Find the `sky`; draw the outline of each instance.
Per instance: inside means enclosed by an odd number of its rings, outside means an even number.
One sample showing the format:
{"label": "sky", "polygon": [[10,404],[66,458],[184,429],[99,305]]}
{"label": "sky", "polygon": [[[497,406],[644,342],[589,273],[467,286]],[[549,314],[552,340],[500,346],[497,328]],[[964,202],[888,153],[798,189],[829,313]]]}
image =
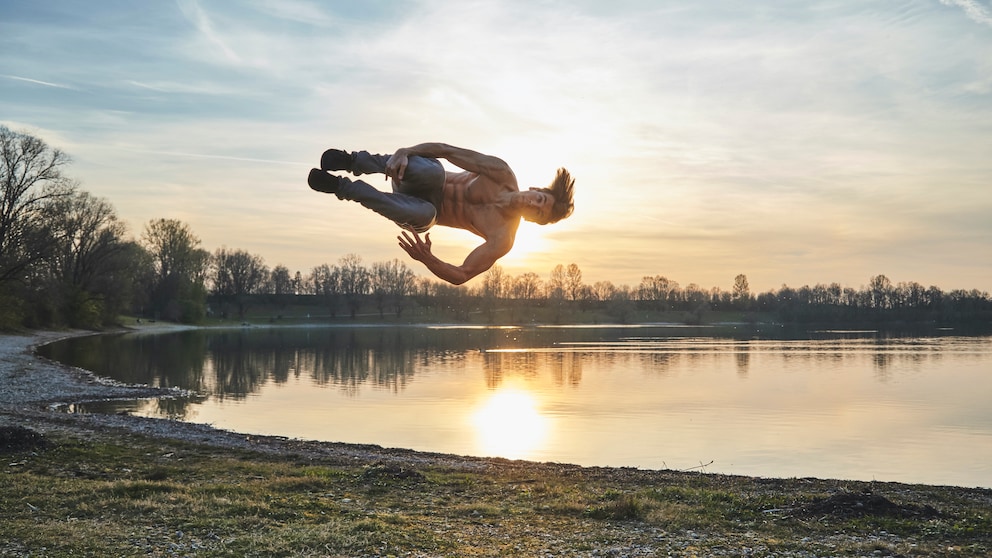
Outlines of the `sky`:
{"label": "sky", "polygon": [[[65,174],[79,181],[83,190],[109,201],[137,239],[150,220],[164,218],[185,221],[207,250],[241,249],[305,275],[315,266],[357,253],[365,264],[399,258],[422,276],[430,273],[398,248],[396,226],[361,206],[309,190],[305,177],[327,147],[386,153],[421,142],[439,141],[501,157],[513,168],[522,189],[549,185],[558,167],[567,167],[576,179],[574,215],[554,225],[522,224],[514,250],[499,263],[511,276],[533,271],[546,280],[556,264],[578,264],[586,284],[604,281],[636,287],[643,277],[661,275],[682,285],[731,290],[737,274],[746,274],[752,293],[821,283],[860,288],[875,276],[949,289],[992,291],[992,2],[985,0],[841,0],[787,1],[537,0],[480,1],[132,0],[4,0],[0,5],[0,124],[38,137],[72,156]],[[436,255],[457,265],[482,240],[464,231],[435,227],[431,235]]]}

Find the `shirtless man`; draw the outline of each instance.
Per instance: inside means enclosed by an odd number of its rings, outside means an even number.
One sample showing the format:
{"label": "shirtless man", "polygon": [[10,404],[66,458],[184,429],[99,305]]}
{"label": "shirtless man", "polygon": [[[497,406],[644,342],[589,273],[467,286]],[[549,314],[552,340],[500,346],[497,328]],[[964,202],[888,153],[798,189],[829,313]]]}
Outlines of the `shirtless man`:
{"label": "shirtless man", "polygon": [[[504,161],[496,157],[440,143],[425,143],[399,149],[391,155],[374,155],[366,151],[350,152],[330,148],[321,156],[321,169],[312,169],[308,178],[309,186],[316,191],[335,194],[339,199],[355,201],[393,221],[405,229],[398,238],[400,246],[415,260],[422,262],[436,276],[455,285],[461,284],[487,270],[512,248],[521,218],[540,224],[554,223],[569,216],[573,209],[573,180],[567,170],[560,168],[550,187],[520,191],[514,173]],[[468,230],[485,241],[469,253],[461,265],[446,263],[432,254],[429,230],[434,224]],[[327,171],[347,171],[354,175],[381,173],[392,179],[392,193],[382,192],[363,181],[334,175]],[[445,171],[438,158],[444,158],[465,171],[461,172]]]}

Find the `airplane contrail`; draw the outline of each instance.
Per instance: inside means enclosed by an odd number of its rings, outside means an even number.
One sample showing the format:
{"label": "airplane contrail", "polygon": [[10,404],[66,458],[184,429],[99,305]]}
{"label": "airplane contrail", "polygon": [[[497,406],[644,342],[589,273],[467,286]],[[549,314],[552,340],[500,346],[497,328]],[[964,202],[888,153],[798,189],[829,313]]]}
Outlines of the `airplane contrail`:
{"label": "airplane contrail", "polygon": [[119,150],[131,152],[170,156],[176,157],[200,159],[223,160],[269,164],[290,165],[296,166],[305,165],[309,163],[300,162],[276,160],[234,156],[168,151],[145,149],[138,149],[131,147],[123,147]]}
{"label": "airplane contrail", "polygon": [[50,87],[73,90],[76,90],[76,88],[69,86],[54,83],[23,77],[11,75],[4,74],[0,74],[0,76],[8,79],[26,82]]}

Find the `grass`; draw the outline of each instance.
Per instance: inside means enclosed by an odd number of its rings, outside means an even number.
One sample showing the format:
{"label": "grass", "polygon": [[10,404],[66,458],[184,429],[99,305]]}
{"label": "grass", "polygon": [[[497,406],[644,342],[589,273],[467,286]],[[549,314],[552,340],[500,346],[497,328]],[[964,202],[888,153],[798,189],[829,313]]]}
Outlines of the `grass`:
{"label": "grass", "polygon": [[[748,547],[755,556],[803,551],[816,555],[932,555],[985,556],[992,548],[992,491],[937,487],[848,483],[805,479],[767,480],[670,471],[654,472],[629,469],[587,469],[570,466],[502,461],[479,461],[479,468],[416,467],[376,461],[341,464],[289,453],[279,456],[110,432],[86,438],[67,432],[0,448],[0,555],[297,556],[572,556],[613,549],[621,555],[739,553]],[[857,494],[870,489],[909,513],[930,504],[940,515],[856,515],[818,505],[818,516],[800,513],[810,502],[829,502],[830,493]]]}

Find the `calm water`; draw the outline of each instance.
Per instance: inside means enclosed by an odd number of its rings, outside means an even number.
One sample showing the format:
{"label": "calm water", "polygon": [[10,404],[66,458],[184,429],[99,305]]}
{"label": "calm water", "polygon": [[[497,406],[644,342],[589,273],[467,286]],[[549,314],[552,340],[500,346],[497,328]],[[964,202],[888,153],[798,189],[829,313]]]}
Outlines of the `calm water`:
{"label": "calm water", "polygon": [[870,332],[813,332],[800,339],[773,339],[769,333],[671,327],[519,328],[399,327],[328,327],[188,331],[164,334],[132,334],[71,339],[44,348],[45,355],[123,382],[189,388],[201,395],[190,399],[78,406],[80,412],[131,411],[138,415],[171,417],[241,432],[409,448],[426,451],[608,466],[684,469],[773,477],[815,477],[992,487],[992,337],[969,337],[943,333],[925,337],[886,337]]}

